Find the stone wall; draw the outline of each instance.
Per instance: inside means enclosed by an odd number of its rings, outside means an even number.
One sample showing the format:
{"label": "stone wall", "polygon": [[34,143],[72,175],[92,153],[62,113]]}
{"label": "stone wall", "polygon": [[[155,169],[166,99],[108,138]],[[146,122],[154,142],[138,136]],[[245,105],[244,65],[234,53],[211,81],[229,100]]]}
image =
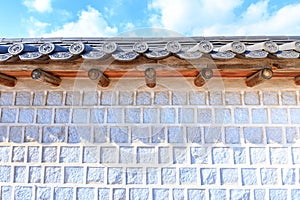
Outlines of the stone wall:
{"label": "stone wall", "polygon": [[243,80],[238,79],[199,89],[194,87],[191,79],[184,82],[165,80],[154,89],[145,88],[143,80],[129,80],[121,84],[114,80],[111,87],[104,89],[95,88],[88,90],[82,84],[64,81],[62,87],[56,89],[45,86],[33,86],[37,83],[26,80],[14,89],[1,88],[0,104],[1,108],[0,139],[0,198],[5,199],[25,200],[25,199],[190,199],[300,199],[299,181],[300,147],[299,143],[300,105],[299,91],[290,80],[271,81],[267,84],[254,88],[245,88]]}

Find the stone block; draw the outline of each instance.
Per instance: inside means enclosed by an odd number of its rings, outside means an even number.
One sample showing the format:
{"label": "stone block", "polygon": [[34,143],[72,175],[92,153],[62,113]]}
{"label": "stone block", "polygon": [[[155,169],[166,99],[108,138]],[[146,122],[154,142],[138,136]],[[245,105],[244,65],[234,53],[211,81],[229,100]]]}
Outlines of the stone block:
{"label": "stone block", "polygon": [[179,108],[178,113],[179,123],[194,123],[195,119],[194,121],[194,109],[192,108]]}
{"label": "stone block", "polygon": [[176,164],[183,164],[187,163],[187,148],[183,147],[174,147],[173,150],[173,163]]}
{"label": "stone block", "polygon": [[152,126],[151,135],[151,142],[154,143],[164,143],[166,140],[165,127],[154,126],[153,128]]}
{"label": "stone block", "polygon": [[205,190],[203,189],[188,189],[187,191],[188,195],[188,199],[190,200],[194,200],[205,199]]}
{"label": "stone block", "polygon": [[151,103],[151,94],[148,92],[138,92],[137,94],[136,101],[137,105],[150,105]]}
{"label": "stone block", "polygon": [[171,143],[183,143],[187,142],[185,140],[184,132],[182,127],[169,127],[167,131],[168,137],[168,142]]}
{"label": "stone block", "polygon": [[167,91],[163,91],[161,92],[155,92],[154,97],[154,104],[159,105],[168,105],[169,103],[169,93]]}
{"label": "stone block", "polygon": [[191,163],[194,164],[207,164],[208,162],[208,158],[211,152],[210,151],[208,148],[200,147],[191,147],[190,151],[191,153]]}
{"label": "stone block", "polygon": [[256,169],[254,168],[245,168],[241,169],[242,180],[242,184],[245,185],[255,185],[257,184],[257,180]]}
{"label": "stone block", "polygon": [[39,128],[38,126],[27,126],[25,127],[24,136],[25,142],[39,142],[40,137]]}
{"label": "stone block", "polygon": [[80,148],[78,147],[73,147],[67,146],[69,147],[61,147],[60,154],[60,162],[63,163],[77,163],[79,162],[80,154]]}
{"label": "stone block", "polygon": [[185,196],[184,191],[184,189],[173,189],[172,196],[173,200],[184,200]]}
{"label": "stone block", "polygon": [[51,124],[52,120],[52,109],[37,109],[37,123],[40,124]]}
{"label": "stone block", "polygon": [[61,181],[62,175],[61,168],[59,167],[45,167],[45,172],[44,183],[60,183]]}
{"label": "stone block", "polygon": [[230,200],[234,200],[239,199],[243,200],[250,199],[250,190],[248,189],[230,189]]}
{"label": "stone block", "polygon": [[135,159],[135,158],[134,154],[135,156],[134,148],[132,147],[120,147],[119,154],[119,162],[122,163],[134,163]]}
{"label": "stone block", "polygon": [[291,198],[292,200],[296,200],[300,199],[300,189],[292,189],[291,192]]}
{"label": "stone block", "polygon": [[295,127],[287,127],[285,128],[286,138],[286,143],[287,143],[291,144],[296,143],[297,139],[298,139],[297,128]]}
{"label": "stone block", "polygon": [[127,127],[111,127],[110,130],[110,140],[111,142],[120,143],[127,143],[129,142],[129,138],[128,129]]}
{"label": "stone block", "polygon": [[0,92],[0,106],[10,106],[14,105],[14,93],[12,92]]}
{"label": "stone block", "polygon": [[169,199],[169,189],[162,189],[154,188],[152,192],[153,194],[153,199],[158,200],[162,200]]}
{"label": "stone block", "polygon": [[34,92],[33,95],[33,105],[36,106],[40,106],[45,105],[45,92]]}
{"label": "stone block", "polygon": [[116,95],[114,91],[102,91],[101,95],[100,104],[103,105],[116,105]]}
{"label": "stone block", "polygon": [[300,109],[298,108],[293,108],[295,109],[290,109],[290,113],[291,123],[294,124],[298,124],[299,126],[300,122]]}
{"label": "stone block", "polygon": [[190,168],[186,167],[184,168],[180,168],[179,171],[179,178],[180,184],[196,184],[197,182],[197,174],[196,170],[198,169],[194,168]]}
{"label": "stone block", "polygon": [[1,183],[6,182],[10,182],[12,172],[11,174],[11,166],[9,166],[1,165],[0,168],[0,181]]}
{"label": "stone block", "polygon": [[34,121],[34,117],[35,113],[34,109],[20,109],[19,112],[19,123],[33,123]]}
{"label": "stone block", "polygon": [[287,199],[287,195],[288,197],[287,193],[288,193],[287,189],[270,189],[269,192],[269,198],[272,199]]}
{"label": "stone block", "polygon": [[161,175],[161,180],[162,184],[175,184],[176,182],[176,168],[162,168]]}
{"label": "stone block", "polygon": [[267,109],[263,108],[255,108],[257,109],[252,109],[252,123],[259,124],[266,124],[268,120],[267,119]]}
{"label": "stone block", "polygon": [[119,104],[122,105],[133,105],[134,99],[134,93],[129,91],[128,92],[126,91],[120,91],[119,94]]}
{"label": "stone block", "polygon": [[140,123],[141,109],[137,108],[127,108],[125,111],[125,123],[132,123],[136,124]]}
{"label": "stone block", "polygon": [[234,111],[234,117],[235,123],[241,124],[242,123],[249,123],[249,118],[248,109],[246,108],[235,108]]}
{"label": "stone block", "polygon": [[94,198],[94,188],[77,188],[77,192],[76,194],[77,198],[75,199],[82,200],[93,200]]}
{"label": "stone block", "polygon": [[12,162],[24,162],[25,152],[25,147],[21,147],[17,146],[18,147],[13,147],[13,149]]}
{"label": "stone block", "polygon": [[62,91],[50,91],[49,93],[48,91],[47,100],[47,105],[52,106],[62,105],[63,101],[63,95],[64,95]]}
{"label": "stone block", "polygon": [[15,187],[14,196],[14,200],[32,200],[32,195],[33,197],[32,191],[32,187],[24,186],[17,186]]}
{"label": "stone block", "polygon": [[135,142],[139,142],[148,143],[149,141],[150,136],[149,135],[149,127],[135,126],[134,125],[131,129],[131,136],[132,134],[131,138],[133,143]]}
{"label": "stone block", "polygon": [[282,139],[283,135],[282,128],[274,127],[268,127],[266,128],[266,132],[267,142],[268,144],[277,143],[281,144],[282,143]]}
{"label": "stone block", "polygon": [[94,134],[94,143],[103,143],[107,142],[108,137],[107,132],[107,127],[100,126],[96,126],[95,128],[94,126],[93,136]]}
{"label": "stone block", "polygon": [[42,162],[56,162],[57,160],[57,147],[44,146],[42,150]]}
{"label": "stone block", "polygon": [[87,170],[87,183],[90,184],[95,184],[104,183],[104,168],[100,167],[88,167]]}
{"label": "stone block", "polygon": [[226,127],[225,130],[225,142],[228,144],[240,144],[240,129],[237,127]]}
{"label": "stone block", "polygon": [[41,200],[50,200],[51,198],[51,188],[49,187],[37,187],[36,190],[36,199]]}
{"label": "stone block", "polygon": [[34,167],[29,167],[29,183],[41,183],[41,167],[39,166],[32,166]]}
{"label": "stone block", "polygon": [[69,127],[68,132],[68,143],[76,143],[85,142],[87,143],[92,142],[92,136],[91,127],[87,126],[81,126],[83,127],[77,126],[73,126],[75,127]]}
{"label": "stone block", "polygon": [[212,126],[210,127],[204,127],[204,142],[208,144],[217,143],[222,141],[222,132],[221,127],[216,127]]}
{"label": "stone block", "polygon": [[206,93],[204,92],[195,91],[191,91],[189,94],[189,103],[192,105],[205,105],[206,103]]}
{"label": "stone block", "polygon": [[113,199],[120,200],[126,200],[126,190],[121,188],[114,188],[113,191]]}
{"label": "stone block", "polygon": [[17,114],[17,109],[5,108],[3,108],[2,111],[1,119],[1,123],[14,123],[16,122]]}
{"label": "stone block", "polygon": [[263,133],[262,128],[256,127],[244,127],[243,130],[244,135],[245,143],[260,144],[264,143],[263,142]]}
{"label": "stone block", "polygon": [[251,164],[266,163],[266,149],[264,148],[256,147],[252,147],[249,149],[250,155],[250,160]]}
{"label": "stone block", "polygon": [[108,108],[107,111],[107,123],[122,123],[124,121],[123,110],[124,109],[118,108]]}
{"label": "stone block", "polygon": [[212,91],[210,92],[209,93],[209,104],[212,105],[221,105],[223,104],[223,100],[222,93],[221,91]]}
{"label": "stone block", "polygon": [[43,136],[42,141],[43,143],[47,143],[64,142],[65,140],[65,128],[63,127],[55,126],[51,126],[49,127],[47,126],[43,128]]}
{"label": "stone block", "polygon": [[31,146],[33,147],[28,147],[27,160],[27,162],[32,163],[36,163],[40,162],[39,147]]}
{"label": "stone block", "polygon": [[282,92],[281,93],[281,99],[282,105],[296,105],[297,101],[296,103],[296,93],[291,91],[284,91]]}
{"label": "stone block", "polygon": [[201,124],[211,124],[212,122],[212,110],[210,109],[198,109],[197,112],[197,122]]}
{"label": "stone block", "polygon": [[7,141],[8,137],[8,131],[7,133],[8,127],[4,125],[5,126],[1,126],[0,124],[0,142],[4,142]]}
{"label": "stone block", "polygon": [[175,110],[172,108],[164,108],[160,110],[160,122],[163,123],[175,123]]}
{"label": "stone block", "polygon": [[293,164],[300,164],[300,148],[293,147],[292,150],[292,154]]}
{"label": "stone block", "polygon": [[159,163],[165,163],[163,164],[170,163],[172,162],[171,158],[173,157],[171,156],[172,154],[170,150],[172,148],[164,147],[160,147],[158,151],[158,155]]}
{"label": "stone block", "polygon": [[254,189],[254,196],[255,200],[265,200],[266,192],[264,189]]}
{"label": "stone block", "polygon": [[186,128],[187,140],[188,143],[199,143],[200,145],[201,141],[201,128],[199,127],[190,127],[190,126]]}
{"label": "stone block", "polygon": [[15,166],[14,171],[14,182],[17,183],[26,183],[27,181],[26,171],[26,167],[20,166]]}
{"label": "stone block", "polygon": [[157,121],[158,117],[158,110],[154,108],[144,108],[143,111],[143,122],[146,123],[156,123],[158,120]]}
{"label": "stone block", "polygon": [[97,105],[98,103],[99,96],[97,91],[87,91],[83,93],[83,105],[91,106],[93,105]]}
{"label": "stone block", "polygon": [[246,162],[246,152],[245,148],[235,147],[237,148],[233,148],[233,152],[234,164],[245,164]]}
{"label": "stone block", "polygon": [[17,92],[16,95],[16,100],[15,105],[20,106],[27,106],[31,105],[31,93],[29,92]]}
{"label": "stone block", "polygon": [[287,110],[282,108],[272,108],[271,111],[271,120],[272,124],[287,124],[288,122]]}
{"label": "stone block", "polygon": [[100,124],[104,123],[105,113],[105,109],[91,109],[90,118],[90,122],[93,123]]}
{"label": "stone block", "polygon": [[54,118],[55,123],[69,123],[70,119],[70,109],[66,108],[57,108],[59,109],[55,109],[55,120]]}
{"label": "stone block", "polygon": [[296,183],[296,179],[295,175],[296,177],[295,169],[291,168],[282,168],[281,170],[281,174],[282,184],[285,185],[293,185]]}
{"label": "stone block", "polygon": [[54,199],[57,200],[65,200],[67,196],[69,199],[73,199],[73,188],[69,187],[55,187],[54,190]]}
{"label": "stone block", "polygon": [[139,199],[148,200],[150,199],[149,194],[149,189],[147,188],[133,188],[129,189],[130,200],[131,199]]}
{"label": "stone block", "polygon": [[201,177],[201,185],[209,185],[216,184],[217,177],[217,173],[215,168],[202,168],[200,169]]}
{"label": "stone block", "polygon": [[276,185],[278,180],[277,169],[275,168],[262,168],[261,170],[260,168],[261,184],[264,185]]}
{"label": "stone block", "polygon": [[230,109],[225,109],[221,108],[223,109],[215,109],[215,123],[220,124],[225,124],[232,123],[232,118]]}
{"label": "stone block", "polygon": [[0,163],[5,163],[9,161],[10,153],[10,147],[8,146],[0,146]]}
{"label": "stone block", "polygon": [[187,96],[186,92],[182,91],[173,91],[172,94],[172,105],[186,105],[187,103]]}
{"label": "stone block", "polygon": [[260,100],[259,93],[257,92],[245,92],[244,97],[244,101],[245,105],[258,105],[260,104]]}
{"label": "stone block", "polygon": [[278,100],[278,96],[277,92],[264,92],[263,95],[263,104],[266,105],[278,105],[279,101]]}
{"label": "stone block", "polygon": [[220,168],[221,184],[224,185],[237,185],[239,180],[238,177],[238,170],[235,168],[222,168],[221,170]]}
{"label": "stone block", "polygon": [[70,91],[66,93],[66,105],[71,106],[77,106],[81,104],[81,93],[79,92],[74,91]]}
{"label": "stone block", "polygon": [[99,159],[99,154],[98,150],[96,146],[88,147],[84,146],[86,147],[83,147],[83,162],[86,163],[94,163],[99,162],[100,158]]}
{"label": "stone block", "polygon": [[148,185],[153,184],[158,184],[159,177],[158,176],[158,168],[147,168],[146,173],[146,181]]}
{"label": "stone block", "polygon": [[106,188],[99,188],[98,191],[98,198],[99,200],[102,199],[109,199],[110,197],[110,191],[109,193],[110,189]]}
{"label": "stone block", "polygon": [[227,199],[226,192],[226,190],[224,189],[209,189],[209,199],[214,200],[222,200]]}
{"label": "stone block", "polygon": [[89,121],[89,110],[87,109],[83,109],[75,108],[74,110],[73,108],[72,119],[72,123],[77,124],[85,124],[89,122],[88,119]]}
{"label": "stone block", "polygon": [[107,176],[108,180],[108,184],[122,184],[123,182],[123,169],[121,168],[114,168],[110,167],[112,168],[108,168],[108,172]]}
{"label": "stone block", "polygon": [[137,150],[137,162],[140,163],[157,163],[156,159],[156,155],[155,148],[153,147],[138,147]]}
{"label": "stone block", "polygon": [[11,126],[9,130],[9,142],[11,142],[20,143],[24,141],[23,134],[23,132],[22,127],[15,126]]}
{"label": "stone block", "polygon": [[228,105],[241,105],[241,94],[238,92],[226,92],[225,95],[225,104]]}
{"label": "stone block", "polygon": [[228,148],[220,148],[222,147],[218,148],[217,147],[212,149],[212,160],[213,164],[230,164],[231,162],[230,149]]}
{"label": "stone block", "polygon": [[270,160],[271,164],[288,164],[288,157],[289,153],[288,148],[281,148],[277,147],[279,148],[270,148]]}
{"label": "stone block", "polygon": [[116,163],[117,161],[117,155],[118,153],[116,148],[114,147],[101,147],[100,154],[100,162],[103,163]]}
{"label": "stone block", "polygon": [[84,176],[83,167],[65,167],[65,178],[64,182],[67,183],[83,183],[84,179]]}
{"label": "stone block", "polygon": [[126,171],[126,184],[143,184],[143,169],[141,168],[127,168]]}

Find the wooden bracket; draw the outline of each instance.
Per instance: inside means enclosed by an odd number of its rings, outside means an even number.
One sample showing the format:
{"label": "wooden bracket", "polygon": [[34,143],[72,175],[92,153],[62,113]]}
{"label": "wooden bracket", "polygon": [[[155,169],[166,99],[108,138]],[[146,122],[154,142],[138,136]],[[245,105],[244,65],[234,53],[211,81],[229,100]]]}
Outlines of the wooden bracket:
{"label": "wooden bracket", "polygon": [[195,79],[194,80],[194,84],[198,87],[203,87],[201,86],[205,85],[206,81],[213,77],[213,73],[212,69],[208,68],[203,68],[199,73]]}
{"label": "wooden bracket", "polygon": [[267,80],[271,79],[273,75],[273,71],[272,70],[268,68],[263,68],[265,69],[260,70],[252,75],[248,77],[247,77],[246,81],[246,85],[249,87],[252,87],[262,83]]}
{"label": "wooden bracket", "polygon": [[296,76],[294,80],[296,85],[300,86],[300,76],[297,76],[297,78]]}
{"label": "wooden bracket", "polygon": [[153,68],[147,68],[145,71],[145,79],[146,85],[150,88],[154,88],[156,85],[156,70]]}
{"label": "wooden bracket", "polygon": [[99,80],[98,83],[99,86],[102,87],[108,87],[110,82],[109,78],[105,75],[100,70],[93,68],[88,71],[88,77],[92,80]]}
{"label": "wooden bracket", "polygon": [[31,74],[32,79],[39,81],[44,82],[46,83],[54,86],[57,87],[61,84],[61,80],[60,77],[54,76],[54,75],[39,68],[38,69],[34,69]]}
{"label": "wooden bracket", "polygon": [[14,87],[17,83],[17,79],[15,77],[0,73],[0,84],[8,87]]}

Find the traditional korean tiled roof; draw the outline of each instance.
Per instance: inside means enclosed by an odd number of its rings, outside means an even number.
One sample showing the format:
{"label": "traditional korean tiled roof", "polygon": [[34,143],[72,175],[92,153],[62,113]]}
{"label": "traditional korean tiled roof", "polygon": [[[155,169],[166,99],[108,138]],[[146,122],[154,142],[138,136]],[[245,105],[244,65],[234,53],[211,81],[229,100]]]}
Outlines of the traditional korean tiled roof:
{"label": "traditional korean tiled roof", "polygon": [[19,60],[24,61],[49,59],[54,61],[61,60],[72,60],[80,58],[87,60],[97,60],[106,59],[109,57],[119,61],[131,61],[143,56],[149,59],[163,59],[170,56],[175,56],[181,59],[190,60],[198,59],[204,56],[209,57],[216,60],[221,59],[225,60],[232,59],[236,57],[241,58],[257,59],[269,57],[275,59],[294,59],[299,58],[300,46],[300,37],[288,37],[282,36],[280,37],[203,37],[181,38],[88,38],[26,38],[10,39],[4,38],[0,39],[0,62],[14,61]]}

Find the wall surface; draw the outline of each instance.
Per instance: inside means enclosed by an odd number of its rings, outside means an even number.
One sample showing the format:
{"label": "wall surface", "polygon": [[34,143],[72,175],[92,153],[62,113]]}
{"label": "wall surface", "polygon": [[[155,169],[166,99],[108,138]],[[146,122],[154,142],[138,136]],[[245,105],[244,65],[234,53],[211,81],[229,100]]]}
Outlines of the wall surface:
{"label": "wall surface", "polygon": [[144,79],[114,80],[111,86],[106,89],[100,89],[91,83],[81,80],[75,81],[65,80],[60,88],[56,89],[28,80],[21,80],[15,89],[1,88],[0,103],[1,108],[0,129],[0,197],[4,199],[24,200],[30,199],[187,199],[300,199],[300,145],[299,141],[300,115],[300,97],[299,90],[291,80],[273,80],[255,88],[246,88],[242,79],[213,81],[205,88],[195,88],[190,80],[161,80],[155,89],[149,89],[144,86]]}

